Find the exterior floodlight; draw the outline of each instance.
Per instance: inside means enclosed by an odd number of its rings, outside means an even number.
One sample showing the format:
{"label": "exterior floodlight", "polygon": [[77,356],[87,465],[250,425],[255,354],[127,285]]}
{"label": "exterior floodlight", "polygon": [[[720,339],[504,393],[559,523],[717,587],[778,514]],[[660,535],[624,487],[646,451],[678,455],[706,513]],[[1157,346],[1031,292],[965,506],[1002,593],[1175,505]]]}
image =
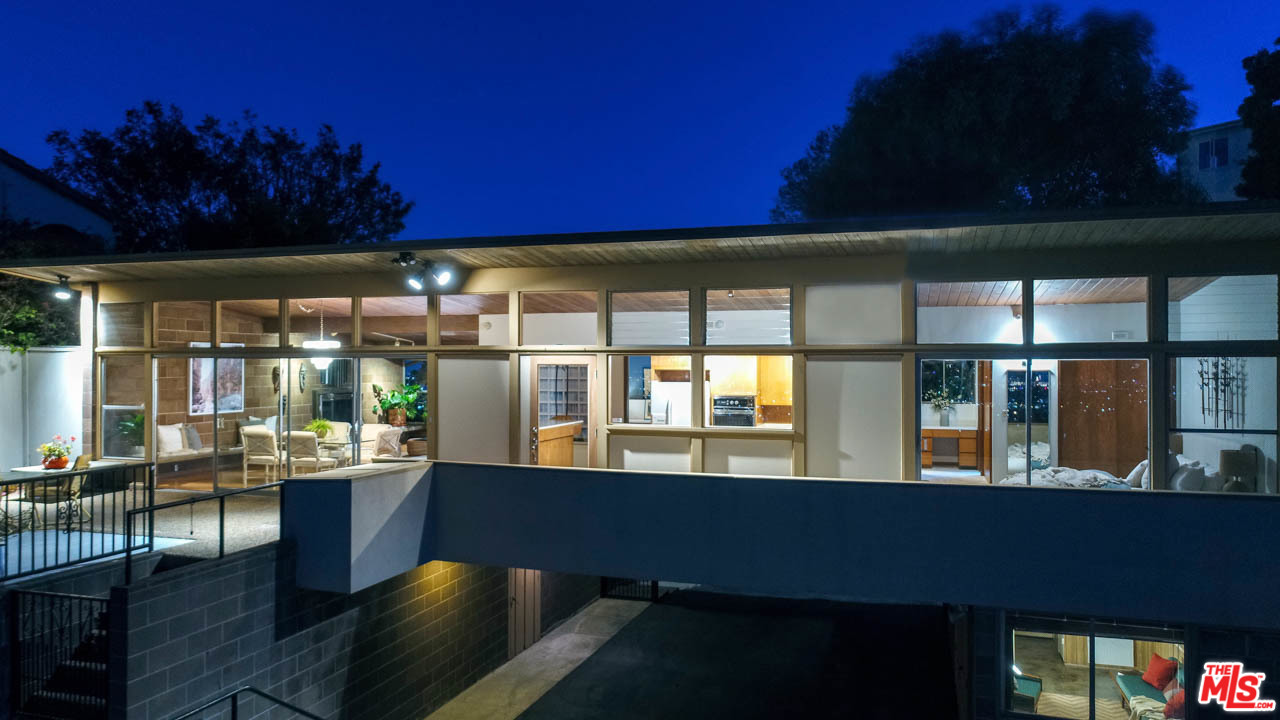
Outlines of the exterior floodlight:
{"label": "exterior floodlight", "polygon": [[437,286],[443,287],[449,283],[452,278],[452,271],[446,267],[434,267],[431,272]]}
{"label": "exterior floodlight", "polygon": [[405,251],[400,253],[397,257],[392,259],[392,263],[397,265],[403,268],[407,268],[416,265],[419,261],[413,253]]}
{"label": "exterior floodlight", "polygon": [[69,279],[67,276],[59,275],[59,283],[54,292],[54,296],[60,300],[70,300],[73,296],[73,292],[69,284]]}
{"label": "exterior floodlight", "polygon": [[419,291],[423,289],[424,285],[422,273],[413,273],[408,276],[406,280],[407,284],[414,290]]}

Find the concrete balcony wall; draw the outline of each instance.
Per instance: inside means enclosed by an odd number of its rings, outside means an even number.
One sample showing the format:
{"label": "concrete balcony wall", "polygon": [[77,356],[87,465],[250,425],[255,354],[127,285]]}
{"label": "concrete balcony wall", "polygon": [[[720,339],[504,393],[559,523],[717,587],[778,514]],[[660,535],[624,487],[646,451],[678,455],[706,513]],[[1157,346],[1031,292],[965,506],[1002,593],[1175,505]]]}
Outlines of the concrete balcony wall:
{"label": "concrete balcony wall", "polygon": [[[867,602],[967,604],[1069,614],[1236,627],[1280,628],[1274,600],[1280,596],[1280,574],[1265,554],[1280,541],[1280,500],[1266,497],[1142,491],[1079,490],[634,472],[436,462],[422,475],[430,494],[421,543],[406,542],[394,555],[379,558],[386,571],[403,572],[423,558],[574,573],[696,582],[765,595],[840,598]],[[414,511],[383,513],[376,519],[356,508],[364,522],[382,522],[377,532],[403,538],[402,523],[416,523],[422,495],[413,494]],[[312,557],[334,557],[324,544],[299,541],[300,567]],[[286,528],[293,526],[294,494],[307,488],[307,480],[286,488]]]}

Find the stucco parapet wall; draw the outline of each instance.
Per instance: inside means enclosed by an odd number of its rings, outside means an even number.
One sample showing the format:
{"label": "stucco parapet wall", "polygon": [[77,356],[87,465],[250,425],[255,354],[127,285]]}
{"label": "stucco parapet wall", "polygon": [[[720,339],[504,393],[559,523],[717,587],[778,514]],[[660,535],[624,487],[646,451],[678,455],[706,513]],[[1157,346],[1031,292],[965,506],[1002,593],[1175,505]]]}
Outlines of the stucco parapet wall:
{"label": "stucco parapet wall", "polygon": [[282,538],[294,540],[299,548],[297,576],[301,587],[349,594],[433,560],[427,549],[431,461],[410,462],[369,464],[330,470],[285,480]]}

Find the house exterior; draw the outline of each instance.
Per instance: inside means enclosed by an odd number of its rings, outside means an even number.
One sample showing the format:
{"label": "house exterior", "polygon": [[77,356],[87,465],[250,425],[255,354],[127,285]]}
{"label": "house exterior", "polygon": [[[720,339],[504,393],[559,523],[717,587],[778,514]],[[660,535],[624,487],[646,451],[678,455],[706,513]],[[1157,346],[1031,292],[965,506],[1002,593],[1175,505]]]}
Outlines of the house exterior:
{"label": "house exterior", "polygon": [[1197,128],[1189,131],[1188,147],[1177,157],[1177,165],[1183,176],[1201,187],[1210,202],[1226,202],[1243,200],[1236,193],[1235,188],[1240,183],[1242,166],[1250,154],[1251,133],[1239,119]]}
{"label": "house exterior", "polygon": [[[396,242],[390,244],[14,262],[3,271],[51,281],[64,274],[92,300],[94,456],[154,463],[157,489],[216,493],[288,479],[261,492],[283,497],[281,542],[111,587],[113,717],[165,717],[246,681],[322,714],[422,717],[597,593],[599,576],[676,581],[771,595],[952,607],[965,717],[997,718],[1121,712],[1149,690],[1133,678],[1171,662],[1194,689],[1205,661],[1233,661],[1280,678],[1280,576],[1267,553],[1280,542],[1276,447],[1280,336],[1280,211],[1239,204],[1186,210],[876,219],[832,223]],[[382,401],[400,385],[424,388],[399,421]],[[1050,671],[1090,677],[1070,691],[1045,683]],[[322,445],[305,429],[321,418],[334,434]],[[122,429],[136,415],[147,422],[137,438]],[[516,622],[516,600],[542,609]],[[1187,717],[1216,717],[1192,702]]]}
{"label": "house exterior", "polygon": [[109,216],[96,201],[69,187],[14,155],[0,149],[0,217],[16,220],[28,220],[39,226],[64,226],[76,232],[104,239],[109,247],[114,234]]}

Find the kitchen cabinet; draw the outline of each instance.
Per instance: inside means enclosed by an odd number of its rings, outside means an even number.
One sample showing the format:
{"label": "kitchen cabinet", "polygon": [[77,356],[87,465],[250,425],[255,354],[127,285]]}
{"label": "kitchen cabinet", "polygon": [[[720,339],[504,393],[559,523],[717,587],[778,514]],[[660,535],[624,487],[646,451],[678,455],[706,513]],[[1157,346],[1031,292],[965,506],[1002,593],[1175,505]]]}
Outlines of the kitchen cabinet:
{"label": "kitchen cabinet", "polygon": [[783,355],[764,355],[757,358],[758,395],[757,406],[792,406],[792,386],[791,357]]}

